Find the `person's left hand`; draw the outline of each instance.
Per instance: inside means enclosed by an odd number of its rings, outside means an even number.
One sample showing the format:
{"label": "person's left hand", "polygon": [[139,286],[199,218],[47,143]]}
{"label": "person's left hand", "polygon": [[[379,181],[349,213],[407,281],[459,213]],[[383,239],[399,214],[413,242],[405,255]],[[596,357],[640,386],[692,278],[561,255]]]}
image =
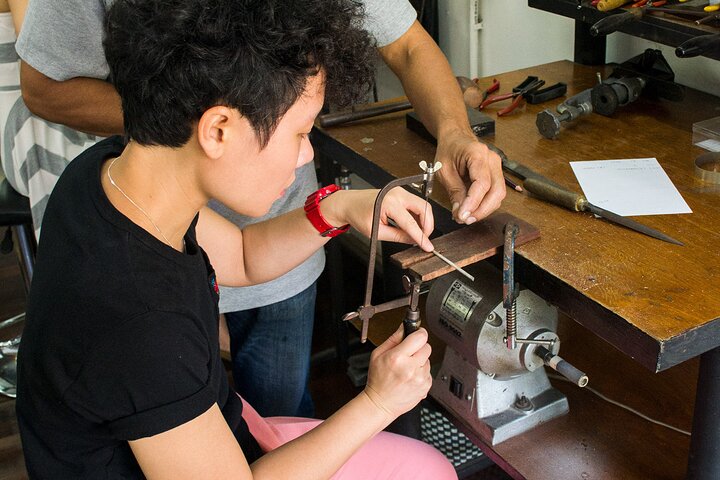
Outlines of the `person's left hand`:
{"label": "person's left hand", "polygon": [[501,158],[476,139],[472,133],[457,131],[443,136],[438,142],[435,160],[442,162],[442,167],[436,174],[437,178],[446,188],[451,201],[453,217],[458,223],[472,224],[476,221],[486,217],[498,208],[506,194]]}

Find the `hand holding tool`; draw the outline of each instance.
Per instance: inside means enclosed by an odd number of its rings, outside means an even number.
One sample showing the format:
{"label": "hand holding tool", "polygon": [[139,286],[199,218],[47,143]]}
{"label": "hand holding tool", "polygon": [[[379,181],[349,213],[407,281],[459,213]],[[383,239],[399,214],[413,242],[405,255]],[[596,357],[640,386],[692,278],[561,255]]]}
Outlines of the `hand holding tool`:
{"label": "hand holding tool", "polygon": [[551,184],[543,180],[542,176],[524,179],[523,186],[526,190],[534,194],[540,198],[573,211],[587,211],[592,213],[612,222],[660,240],[679,245],[684,245],[683,243],[659,231],[646,226],[632,219],[618,215],[589,203],[584,196],[566,189],[556,184]]}
{"label": "hand holding tool", "polygon": [[372,296],[375,266],[381,211],[384,198],[390,190],[398,186],[413,185],[422,185],[421,189],[427,202],[429,196],[432,190],[434,173],[442,166],[433,164],[428,166],[426,162],[421,162],[422,174],[393,180],[380,190],[374,204],[372,227],[370,241],[370,246],[364,303],[356,311],[347,313],[342,318],[343,322],[359,318],[362,322],[361,335],[361,342],[365,343],[367,339],[369,321],[375,314],[403,306],[408,306],[403,324],[406,336],[419,328],[420,322],[418,302],[422,280],[417,278],[412,279],[406,275],[402,279],[404,290],[409,295],[377,305],[372,305]]}

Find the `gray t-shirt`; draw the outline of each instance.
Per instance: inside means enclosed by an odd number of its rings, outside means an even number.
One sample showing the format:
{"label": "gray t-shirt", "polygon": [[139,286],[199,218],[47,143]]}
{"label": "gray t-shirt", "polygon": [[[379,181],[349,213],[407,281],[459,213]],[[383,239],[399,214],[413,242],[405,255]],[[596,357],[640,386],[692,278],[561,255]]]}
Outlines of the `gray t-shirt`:
{"label": "gray t-shirt", "polygon": [[[77,77],[89,77],[103,80],[108,78],[109,70],[102,47],[103,21],[105,13],[114,0],[32,0],[29,4],[16,49],[21,59],[51,79],[62,81]],[[241,288],[221,287],[220,312],[227,312],[259,307],[287,299],[303,291],[316,281],[324,267],[324,251],[320,249],[301,265],[277,279],[263,284]],[[407,0],[364,0],[366,11],[366,27],[376,39],[378,46],[388,45],[396,40],[408,30],[416,18],[416,12]],[[296,180],[283,197],[274,203],[269,213],[263,218],[251,218],[237,214],[217,202],[211,202],[211,207],[241,227],[303,206],[306,197],[318,188],[314,167],[311,163],[297,169]]]}

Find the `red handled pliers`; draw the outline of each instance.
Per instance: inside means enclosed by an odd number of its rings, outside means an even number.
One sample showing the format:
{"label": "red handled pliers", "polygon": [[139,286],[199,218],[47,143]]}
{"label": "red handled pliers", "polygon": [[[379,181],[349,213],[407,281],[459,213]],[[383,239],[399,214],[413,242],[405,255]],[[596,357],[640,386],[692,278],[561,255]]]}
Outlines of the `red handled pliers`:
{"label": "red handled pliers", "polygon": [[545,84],[545,80],[535,79],[526,84],[521,88],[516,88],[512,92],[505,94],[491,96],[487,98],[479,105],[478,109],[481,110],[491,104],[494,103],[512,98],[513,102],[508,106],[498,112],[498,116],[502,116],[512,112],[521,104],[525,95],[538,89]]}
{"label": "red handled pliers", "polygon": [[490,94],[495,92],[496,91],[500,88],[500,84],[498,80],[497,79],[493,79],[493,81],[490,87],[489,87],[485,90],[484,91],[482,95],[482,102],[484,102],[488,98]]}

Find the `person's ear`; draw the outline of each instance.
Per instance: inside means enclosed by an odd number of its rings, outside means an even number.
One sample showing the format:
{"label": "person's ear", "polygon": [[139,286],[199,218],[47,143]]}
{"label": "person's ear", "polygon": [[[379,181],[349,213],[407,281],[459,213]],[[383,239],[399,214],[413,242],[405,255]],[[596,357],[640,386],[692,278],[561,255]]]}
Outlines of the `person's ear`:
{"label": "person's ear", "polygon": [[209,158],[214,159],[219,158],[224,154],[229,136],[231,133],[231,126],[236,119],[233,116],[233,110],[225,106],[214,106],[204,112],[198,123],[197,131],[199,144]]}

